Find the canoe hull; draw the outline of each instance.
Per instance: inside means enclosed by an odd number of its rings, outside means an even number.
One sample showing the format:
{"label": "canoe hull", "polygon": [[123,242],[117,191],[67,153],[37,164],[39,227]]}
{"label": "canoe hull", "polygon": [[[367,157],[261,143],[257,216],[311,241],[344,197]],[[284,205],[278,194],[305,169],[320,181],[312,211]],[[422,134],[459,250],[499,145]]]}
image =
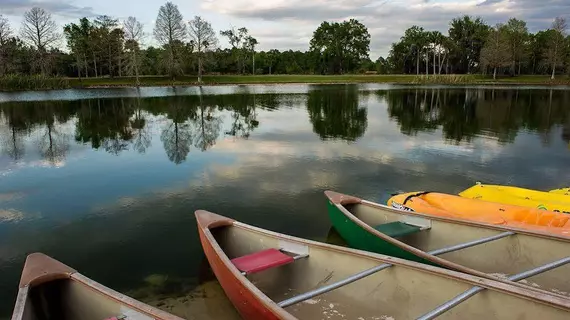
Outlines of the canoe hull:
{"label": "canoe hull", "polygon": [[328,200],[328,208],[329,218],[333,226],[350,247],[358,249],[387,255],[422,263],[436,265],[431,262],[420,257],[414,254],[378,237],[362,226],[345,215],[335,204]]}
{"label": "canoe hull", "polygon": [[215,275],[227,296],[234,306],[238,311],[242,318],[247,319],[264,319],[271,320],[284,318],[281,317],[263,302],[263,298],[259,297],[253,292],[251,287],[246,286],[246,284],[239,279],[240,274],[228,268],[228,262],[226,258],[222,258],[218,251],[212,244],[212,242],[204,232],[203,226],[198,226],[200,239],[204,252]]}
{"label": "canoe hull", "polygon": [[128,318],[155,320],[181,320],[183,319],[143,303],[113,290],[82,275],[68,266],[52,258],[41,253],[31,253],[27,258],[23,269],[17,298],[11,320],[36,320],[48,318],[67,319],[105,319],[124,316]]}

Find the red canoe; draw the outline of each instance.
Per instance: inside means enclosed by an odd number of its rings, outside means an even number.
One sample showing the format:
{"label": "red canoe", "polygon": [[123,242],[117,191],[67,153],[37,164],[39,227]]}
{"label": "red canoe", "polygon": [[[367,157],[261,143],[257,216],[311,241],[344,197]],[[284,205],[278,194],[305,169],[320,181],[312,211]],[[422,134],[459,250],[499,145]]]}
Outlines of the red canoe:
{"label": "red canoe", "polygon": [[216,276],[228,297],[244,319],[433,319],[440,316],[444,319],[570,319],[570,299],[546,294],[522,287],[392,257],[297,238],[253,227],[216,214],[200,210],[195,213],[201,242],[206,256]]}
{"label": "red canoe", "polygon": [[120,319],[129,320],[182,320],[182,319],[133,299],[106,287],[80,274],[68,266],[41,253],[33,253],[28,256],[23,269],[12,320],[69,319],[96,320]]}

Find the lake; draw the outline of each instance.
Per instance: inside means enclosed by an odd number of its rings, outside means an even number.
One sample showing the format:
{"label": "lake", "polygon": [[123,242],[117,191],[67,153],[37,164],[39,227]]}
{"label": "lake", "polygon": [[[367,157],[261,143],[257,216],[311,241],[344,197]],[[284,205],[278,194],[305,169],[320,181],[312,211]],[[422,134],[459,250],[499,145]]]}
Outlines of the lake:
{"label": "lake", "polygon": [[324,191],[329,189],[384,203],[394,192],[425,190],[456,193],[477,183],[506,184],[546,190],[570,185],[570,89],[525,87],[420,87],[362,84],[358,85],[293,85],[77,90],[44,92],[0,93],[0,318],[10,317],[24,260],[28,253],[41,251],[71,266],[104,285],[184,317],[232,319],[238,317],[213,277],[199,243],[193,212],[198,209],[206,209],[255,226],[310,239],[335,243],[339,241],[328,220]]}

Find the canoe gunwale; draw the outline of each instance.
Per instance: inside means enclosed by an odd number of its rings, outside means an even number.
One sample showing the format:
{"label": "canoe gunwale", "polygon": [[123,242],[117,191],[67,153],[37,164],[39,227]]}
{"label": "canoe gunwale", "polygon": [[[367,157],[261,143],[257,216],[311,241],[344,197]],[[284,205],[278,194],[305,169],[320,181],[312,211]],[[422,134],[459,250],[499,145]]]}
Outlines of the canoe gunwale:
{"label": "canoe gunwale", "polygon": [[153,318],[168,320],[182,320],[184,319],[156,308],[150,306],[125,295],[101,284],[79,273],[75,273],[71,275],[71,280],[75,281],[88,288],[88,289],[101,294],[113,300],[130,308]]}
{"label": "canoe gunwale", "polygon": [[536,233],[505,226],[500,226],[482,223],[474,223],[473,221],[428,215],[415,212],[412,213],[357,198],[357,197],[345,195],[332,191],[325,191],[326,196],[345,217],[353,222],[366,231],[383,240],[428,261],[430,261],[438,265],[475,276],[500,282],[524,289],[529,289],[540,294],[548,295],[558,299],[562,299],[565,305],[570,307],[570,299],[566,296],[553,292],[529,286],[518,282],[514,282],[500,277],[493,276],[483,272],[452,262],[416,248],[396,239],[388,236],[376,230],[355,216],[343,206],[349,204],[359,204],[379,209],[387,210],[395,214],[400,215],[421,217],[430,220],[441,221],[456,224],[461,224],[469,226],[490,229],[500,232],[512,232],[525,235],[546,238],[554,238],[561,241],[570,242],[570,238],[562,236]]}
{"label": "canoe gunwale", "polygon": [[199,210],[195,212],[199,232],[207,241],[222,262],[227,271],[229,271],[234,278],[251,292],[260,304],[282,319],[287,319],[292,320],[296,319],[295,317],[282,308],[278,306],[276,302],[272,300],[248,280],[233,264],[221,247],[213,235],[211,229],[222,227],[238,227],[244,225],[232,219],[225,217],[203,210]]}
{"label": "canoe gunwale", "polygon": [[[376,230],[357,217],[344,207],[346,204],[357,204],[368,205],[364,200],[351,196],[343,197],[339,197],[339,193],[332,196],[330,192],[329,193],[325,192],[327,196],[339,211],[348,219],[349,219],[367,232],[401,249],[409,252],[421,258],[441,266],[444,266],[451,269],[485,278],[491,277],[485,273],[475,270],[463,266],[438,257],[416,248],[394,238],[388,236]],[[400,214],[399,210],[386,207],[395,213]],[[338,200],[335,204],[334,200]]]}
{"label": "canoe gunwale", "polygon": [[476,227],[480,227],[497,230],[498,231],[511,231],[516,233],[545,238],[554,238],[570,242],[570,234],[566,236],[559,234],[551,234],[543,231],[523,229],[507,225],[498,225],[458,218],[454,218],[431,215],[415,211],[411,212],[396,209],[389,206],[362,199],[354,196],[346,195],[333,191],[325,191],[326,197],[334,204],[344,205],[355,204],[361,204],[376,208],[385,209],[397,214],[413,217],[420,217],[431,220],[440,221]]}
{"label": "canoe gunwale", "polygon": [[[533,290],[527,286],[513,285],[512,282],[499,281],[495,278],[489,277],[479,277],[475,275],[460,272],[389,256],[351,248],[341,247],[329,244],[295,237],[260,228],[236,221],[230,219],[233,227],[247,230],[254,233],[264,234],[263,235],[297,243],[329,251],[333,251],[347,255],[370,259],[377,262],[378,265],[385,264],[407,268],[462,282],[511,295],[517,295],[519,298],[545,304],[557,308],[570,311],[570,299],[565,299],[560,296],[550,295],[544,292]],[[245,280],[258,291],[261,292],[252,284],[234,267],[230,271],[241,281]],[[286,312],[283,308],[279,307],[275,302],[267,297],[271,303]],[[231,261],[224,255],[225,261],[231,264]],[[205,231],[213,238],[213,236],[209,230]],[[210,213],[206,211],[198,210],[204,213]],[[287,313],[291,318],[296,319]]]}
{"label": "canoe gunwale", "polygon": [[51,282],[59,280],[66,280],[75,282],[84,286],[89,290],[102,295],[109,299],[155,319],[166,320],[183,320],[183,319],[156,308],[152,307],[118,292],[107,287],[77,272],[77,271],[61,262],[41,253],[31,253],[26,259],[23,269],[19,288],[14,309],[12,315],[12,320],[21,320],[24,314],[29,293],[32,288]]}

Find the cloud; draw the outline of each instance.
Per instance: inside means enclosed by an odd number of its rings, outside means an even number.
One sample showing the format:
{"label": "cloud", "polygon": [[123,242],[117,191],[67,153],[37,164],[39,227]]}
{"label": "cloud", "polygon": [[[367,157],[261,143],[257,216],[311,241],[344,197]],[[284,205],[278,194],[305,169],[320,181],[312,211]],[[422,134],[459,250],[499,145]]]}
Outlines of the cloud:
{"label": "cloud", "polygon": [[[415,24],[430,30],[436,30],[446,33],[451,19],[464,15],[480,16],[488,23],[493,25],[499,22],[506,22],[509,18],[514,17],[527,21],[530,30],[534,32],[548,28],[553,19],[561,13],[570,12],[570,0],[547,0],[543,1],[525,0],[512,1],[508,0],[405,0],[385,1],[363,0],[271,0],[267,1],[247,0],[203,0],[202,9],[239,19],[250,21],[254,19],[263,22],[271,23],[271,28],[256,28],[252,21],[251,33],[259,39],[262,49],[277,48],[286,50],[290,46],[307,50],[312,33],[322,21],[340,21],[355,17],[367,26],[371,35],[371,58],[381,55],[387,55],[391,44],[399,39],[405,30]],[[271,35],[271,30],[275,30],[276,38]],[[262,35],[257,35],[257,30]]]}
{"label": "cloud", "polygon": [[0,0],[0,8],[2,8],[2,14],[10,16],[19,16],[34,7],[40,7],[53,14],[53,15],[70,18],[78,18],[87,16],[88,17],[96,15],[93,11],[93,7],[81,6],[77,6],[66,0],[49,0],[45,1],[37,0]]}

